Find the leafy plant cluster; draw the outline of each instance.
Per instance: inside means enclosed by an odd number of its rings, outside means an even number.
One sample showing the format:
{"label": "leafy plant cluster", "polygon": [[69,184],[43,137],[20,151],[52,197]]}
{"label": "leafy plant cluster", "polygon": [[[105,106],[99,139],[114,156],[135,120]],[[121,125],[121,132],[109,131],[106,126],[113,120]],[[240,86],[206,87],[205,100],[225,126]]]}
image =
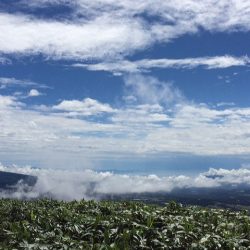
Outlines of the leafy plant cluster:
{"label": "leafy plant cluster", "polygon": [[210,209],[193,206],[188,207],[184,207],[174,202],[168,203],[165,207],[161,207],[132,202],[116,202],[104,201],[100,202],[90,201],[80,201],[66,202],[51,200],[45,200],[23,201],[2,199],[0,202],[0,249],[106,249],[203,249],[250,249],[250,218],[246,211],[238,212],[221,209]]}

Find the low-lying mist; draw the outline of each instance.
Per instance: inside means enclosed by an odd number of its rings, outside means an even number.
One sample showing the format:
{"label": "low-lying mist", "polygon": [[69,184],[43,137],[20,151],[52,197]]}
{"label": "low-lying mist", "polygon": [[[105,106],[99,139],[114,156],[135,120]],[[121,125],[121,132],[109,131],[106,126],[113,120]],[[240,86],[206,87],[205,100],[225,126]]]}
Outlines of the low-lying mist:
{"label": "low-lying mist", "polygon": [[105,194],[118,194],[133,193],[156,192],[170,192],[177,188],[192,188],[190,187],[200,188],[207,187],[205,188],[221,187],[228,185],[250,185],[250,170],[243,168],[230,170],[222,169],[211,169],[207,172],[201,173],[194,177],[181,175],[177,176],[170,176],[160,177],[156,175],[146,175],[148,176],[137,175],[115,174],[111,172],[96,172],[92,170],[74,171],[70,170],[36,169],[29,167],[22,167],[14,166],[8,167],[0,164],[0,170],[2,171],[18,173],[37,176],[37,180],[34,186],[28,186],[20,181],[11,192],[8,190],[0,190],[0,198],[34,199],[41,197],[50,197],[56,199],[70,201],[70,200],[93,199],[99,199],[100,195]]}

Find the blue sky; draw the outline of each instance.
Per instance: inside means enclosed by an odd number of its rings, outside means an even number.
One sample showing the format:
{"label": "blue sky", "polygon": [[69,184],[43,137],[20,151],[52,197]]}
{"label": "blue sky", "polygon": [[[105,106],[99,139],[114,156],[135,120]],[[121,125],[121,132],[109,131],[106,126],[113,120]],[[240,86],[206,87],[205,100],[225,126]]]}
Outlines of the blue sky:
{"label": "blue sky", "polygon": [[97,0],[93,1],[81,0],[24,0],[8,1],[2,0],[0,4],[0,161],[4,164],[30,165],[35,167],[50,168],[110,170],[119,172],[180,173],[192,173],[204,171],[211,167],[235,168],[248,165],[250,161],[250,104],[249,97],[250,63],[249,52],[250,30],[250,3],[244,0],[220,1],[206,0],[199,2],[192,0],[177,1],[143,0]]}

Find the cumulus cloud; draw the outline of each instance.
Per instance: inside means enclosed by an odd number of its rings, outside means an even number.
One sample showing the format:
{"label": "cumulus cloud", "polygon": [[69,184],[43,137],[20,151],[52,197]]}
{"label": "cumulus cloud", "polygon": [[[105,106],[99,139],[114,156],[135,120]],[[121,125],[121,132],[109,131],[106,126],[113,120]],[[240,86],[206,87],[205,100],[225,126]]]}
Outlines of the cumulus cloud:
{"label": "cumulus cloud", "polygon": [[16,98],[12,96],[6,96],[0,95],[0,113],[4,112],[7,109],[15,108],[20,109],[18,108],[24,105],[24,104],[20,102],[18,102]]}
{"label": "cumulus cloud", "polygon": [[15,159],[16,162],[34,162],[41,166],[79,166],[84,161],[86,169],[94,162],[98,164],[108,157],[117,157],[124,160],[130,157],[153,157],[160,158],[167,154],[176,153],[199,155],[245,155],[250,153],[250,109],[233,106],[223,106],[219,107],[192,103],[185,101],[179,90],[168,84],[151,77],[133,76],[126,78],[127,93],[125,105],[112,107],[108,104],[102,103],[97,100],[87,98],[81,101],[77,100],[65,100],[56,105],[47,106],[43,105],[37,106],[28,106],[15,96],[6,96],[0,95],[0,158],[4,160]]}
{"label": "cumulus cloud", "polygon": [[11,193],[4,191],[0,191],[0,197],[25,198],[37,198],[43,196],[47,196],[62,200],[97,199],[102,194],[120,194],[131,193],[154,192],[170,192],[177,188],[189,188],[193,187],[200,188],[204,187],[208,188],[219,187],[226,185],[250,185],[250,169],[234,169],[230,170],[222,169],[211,169],[207,172],[199,174],[193,177],[181,175],[177,176],[163,176],[151,175],[143,176],[137,175],[115,174],[111,172],[97,172],[90,170],[76,171],[45,169],[36,169],[29,167],[17,167],[19,166],[6,167],[0,164],[0,170],[3,171],[26,174],[30,175],[37,176],[38,180],[33,188],[29,188],[27,193],[27,186],[23,186],[20,182],[16,187],[16,191]]}
{"label": "cumulus cloud", "polygon": [[[44,15],[36,16],[36,11],[27,13],[21,9],[16,12],[14,7],[12,14],[0,11],[0,54],[4,56],[29,56],[42,55],[46,59],[63,59],[78,60],[77,66],[83,66],[90,70],[104,70],[118,74],[126,72],[133,73],[125,77],[125,105],[118,107],[89,98],[82,100],[64,100],[57,104],[34,106],[28,106],[17,98],[22,95],[17,91],[11,96],[0,95],[0,158],[10,160],[39,162],[44,166],[69,166],[81,165],[83,161],[88,168],[91,160],[100,160],[115,156],[127,158],[132,155],[160,157],[172,152],[205,155],[245,155],[250,153],[250,109],[221,105],[216,107],[187,102],[181,91],[170,83],[160,81],[152,77],[141,76],[138,72],[149,71],[154,68],[187,68],[202,67],[208,69],[249,65],[249,57],[222,56],[178,59],[146,59],[134,61],[125,60],[126,56],[159,43],[166,43],[185,34],[198,33],[200,29],[212,32],[226,32],[249,31],[250,27],[249,2],[243,0],[221,1],[207,0],[198,2],[194,0],[174,1],[150,0],[99,0],[95,1],[83,0],[36,0],[26,1],[22,0],[22,4],[35,8],[47,8],[57,4],[70,6],[71,12],[62,17]],[[33,93],[42,86],[32,81],[1,77],[0,88],[20,87],[33,88]],[[0,64],[5,64],[8,60],[0,58]]]}
{"label": "cumulus cloud", "polygon": [[31,89],[28,94],[28,97],[36,97],[41,95],[43,94],[38,91],[39,90],[34,89]]}
{"label": "cumulus cloud", "polygon": [[83,161],[86,168],[92,166],[93,161],[98,162],[102,159],[111,155],[117,155],[117,157],[127,151],[129,147],[129,140],[124,139],[122,147],[117,147],[120,140],[115,136],[119,133],[125,133],[127,128],[118,124],[112,123],[103,123],[98,120],[88,120],[77,117],[68,117],[67,112],[59,112],[50,108],[45,108],[45,111],[26,106],[22,103],[18,102],[14,97],[0,96],[0,151],[0,159],[15,159],[15,162],[22,161],[34,162],[40,166],[67,166],[66,165],[77,166],[82,165]]}
{"label": "cumulus cloud", "polygon": [[103,62],[95,64],[80,64],[82,63],[73,64],[74,67],[80,67],[85,68],[91,71],[108,71],[114,73],[112,74],[133,73],[146,72],[150,71],[155,68],[165,69],[169,68],[184,69],[192,69],[196,67],[203,67],[207,69],[213,69],[226,68],[236,66],[246,66],[250,64],[250,60],[247,56],[241,57],[236,57],[225,55],[227,56],[205,57],[194,58],[174,59],[147,59],[135,61],[127,61],[127,60],[112,62]]}
{"label": "cumulus cloud", "polygon": [[58,110],[66,112],[68,112],[68,115],[81,115],[88,116],[95,115],[103,113],[112,113],[116,111],[108,104],[105,104],[101,103],[96,100],[90,98],[86,98],[82,101],[76,100],[65,100],[60,103],[59,104],[52,107],[54,110]]}

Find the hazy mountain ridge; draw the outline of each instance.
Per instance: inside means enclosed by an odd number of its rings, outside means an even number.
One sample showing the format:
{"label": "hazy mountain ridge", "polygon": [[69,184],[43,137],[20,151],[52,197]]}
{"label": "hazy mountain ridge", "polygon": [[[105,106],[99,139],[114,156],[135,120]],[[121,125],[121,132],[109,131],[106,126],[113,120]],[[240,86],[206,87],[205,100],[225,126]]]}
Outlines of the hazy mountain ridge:
{"label": "hazy mountain ridge", "polygon": [[0,189],[5,189],[9,190],[13,189],[14,191],[18,184],[22,183],[22,184],[30,186],[34,186],[35,185],[37,181],[37,177],[35,176],[22,174],[18,173],[14,173],[10,172],[0,171]]}
{"label": "hazy mountain ridge", "polygon": [[[227,184],[217,187],[195,187],[175,188],[171,191],[151,192],[126,192],[118,194],[110,192],[111,193],[95,192],[96,188],[97,182],[90,182],[85,185],[85,191],[83,196],[82,194],[82,199],[87,199],[104,200],[110,200],[119,201],[124,200],[141,201],[147,203],[162,205],[172,200],[188,205],[196,205],[212,207],[219,207],[237,209],[246,209],[250,210],[250,185],[246,184]],[[0,171],[0,190],[6,195],[2,198],[34,199],[43,198],[45,197],[55,199],[61,199],[52,191],[42,192],[36,196],[28,195],[34,193],[35,186],[40,178],[33,175],[15,173]],[[211,175],[208,177],[214,179],[219,178],[223,178],[223,176],[214,176]],[[19,193],[19,195],[13,197],[12,195]]]}

